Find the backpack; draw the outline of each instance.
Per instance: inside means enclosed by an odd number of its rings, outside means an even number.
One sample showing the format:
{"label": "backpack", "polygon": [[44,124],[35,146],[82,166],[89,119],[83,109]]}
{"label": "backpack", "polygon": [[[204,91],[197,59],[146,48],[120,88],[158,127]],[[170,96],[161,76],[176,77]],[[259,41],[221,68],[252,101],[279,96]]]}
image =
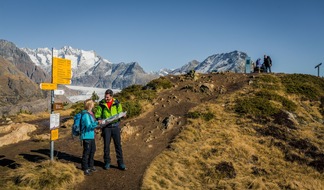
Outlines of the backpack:
{"label": "backpack", "polygon": [[81,127],[82,122],[81,121],[82,117],[84,114],[83,115],[80,111],[80,113],[77,113],[74,117],[74,122],[72,126],[72,138],[77,137],[75,136],[80,136],[82,133],[82,125]]}

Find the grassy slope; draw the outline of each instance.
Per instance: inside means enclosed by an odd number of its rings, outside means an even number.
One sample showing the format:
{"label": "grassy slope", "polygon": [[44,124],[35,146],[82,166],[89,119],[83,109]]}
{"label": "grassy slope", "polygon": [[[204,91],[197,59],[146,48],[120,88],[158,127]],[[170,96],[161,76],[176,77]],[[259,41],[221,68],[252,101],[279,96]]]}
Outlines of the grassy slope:
{"label": "grassy slope", "polygon": [[[238,91],[220,96],[217,103],[206,103],[206,107],[200,106],[192,110],[188,115],[190,122],[175,139],[168,149],[161,153],[151,164],[144,177],[142,189],[324,189],[323,161],[324,157],[324,129],[323,125],[324,85],[323,79],[306,75],[260,75],[255,78],[251,78],[251,85]],[[70,166],[62,164],[68,171],[61,171],[67,175],[62,181],[61,173],[57,176],[50,175],[57,170],[56,166],[45,163],[34,165],[21,167],[20,171],[7,176],[13,180],[7,180],[6,184],[9,189],[29,188],[36,189],[61,189],[71,188],[82,175],[82,171],[70,171]],[[155,95],[142,92],[139,87],[134,86],[125,90],[119,98],[125,100],[128,110],[135,115],[141,110],[133,97],[141,97],[149,101]],[[130,96],[126,91],[143,93]],[[21,119],[26,120],[27,116],[22,114]],[[51,170],[43,171],[44,165]],[[155,83],[150,84],[155,88]],[[43,115],[48,118],[48,113]],[[164,84],[162,80],[159,84]],[[14,180],[17,184],[12,184]],[[64,115],[68,113],[60,113]]]}
{"label": "grassy slope", "polygon": [[[203,113],[212,113],[215,117],[207,122],[204,118],[192,119],[190,123],[176,138],[169,148],[157,157],[151,164],[144,177],[142,189],[324,189],[324,176],[323,172],[324,150],[323,101],[323,79],[305,75],[269,75],[253,79],[250,87],[221,98],[217,104],[210,104],[204,109],[200,107],[191,111]],[[248,100],[254,104],[249,104],[244,100]]]}

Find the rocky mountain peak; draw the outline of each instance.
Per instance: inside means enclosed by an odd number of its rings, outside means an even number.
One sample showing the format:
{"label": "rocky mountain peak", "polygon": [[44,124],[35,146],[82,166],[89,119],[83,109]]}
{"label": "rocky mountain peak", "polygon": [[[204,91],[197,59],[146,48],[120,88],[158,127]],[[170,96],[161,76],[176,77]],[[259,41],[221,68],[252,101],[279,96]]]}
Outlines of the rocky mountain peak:
{"label": "rocky mountain peak", "polygon": [[[65,46],[60,49],[54,51],[54,55],[71,60],[72,62],[72,69],[73,73],[72,84],[76,85],[98,87],[107,87],[121,89],[133,84],[140,84],[142,85],[157,77],[172,74],[174,75],[188,73],[191,69],[201,73],[207,73],[215,71],[223,71],[244,72],[245,60],[248,54],[236,50],[228,53],[223,53],[211,55],[202,62],[195,60],[189,62],[180,68],[174,69],[164,69],[157,72],[146,73],[138,62],[124,63],[125,62],[117,63],[112,63],[96,54],[96,52],[92,50],[88,51],[77,49],[70,46]],[[35,50],[27,49],[25,48],[24,50],[35,64],[43,68],[47,73],[51,73],[51,57],[52,59],[51,51],[47,48],[39,48]]]}
{"label": "rocky mountain peak", "polygon": [[243,73],[245,68],[245,62],[247,57],[248,57],[246,53],[235,50],[231,52],[227,53],[215,54],[208,57],[195,68],[196,72],[206,73],[214,71],[221,72],[227,71],[231,71],[237,73]]}
{"label": "rocky mountain peak", "polygon": [[32,80],[37,83],[45,82],[48,78],[49,80],[49,75],[41,68],[35,65],[35,64],[30,58],[28,54],[17,47],[16,46],[16,45],[11,42],[4,40],[0,40],[0,56],[16,65],[18,69],[24,73]]}

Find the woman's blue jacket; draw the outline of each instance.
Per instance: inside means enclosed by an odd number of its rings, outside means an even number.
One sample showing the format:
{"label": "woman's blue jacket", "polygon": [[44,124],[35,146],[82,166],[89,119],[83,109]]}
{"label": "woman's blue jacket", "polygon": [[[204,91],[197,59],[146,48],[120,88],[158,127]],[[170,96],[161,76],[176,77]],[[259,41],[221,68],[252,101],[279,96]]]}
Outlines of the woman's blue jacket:
{"label": "woman's blue jacket", "polygon": [[84,110],[80,113],[82,114],[81,119],[81,133],[80,138],[81,140],[88,139],[94,139],[95,135],[94,129],[98,126],[98,121],[95,121],[93,117],[87,110]]}

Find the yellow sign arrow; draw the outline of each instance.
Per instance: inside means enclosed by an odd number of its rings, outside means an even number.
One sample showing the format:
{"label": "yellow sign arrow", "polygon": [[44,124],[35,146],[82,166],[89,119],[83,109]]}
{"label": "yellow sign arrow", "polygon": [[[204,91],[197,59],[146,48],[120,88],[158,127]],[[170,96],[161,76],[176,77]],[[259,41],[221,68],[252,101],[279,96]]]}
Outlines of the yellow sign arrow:
{"label": "yellow sign arrow", "polygon": [[40,83],[40,88],[43,90],[53,90],[57,89],[57,84],[49,83]]}
{"label": "yellow sign arrow", "polygon": [[59,135],[58,127],[57,129],[51,130],[51,136],[50,134],[51,140],[52,141],[57,140]]}

